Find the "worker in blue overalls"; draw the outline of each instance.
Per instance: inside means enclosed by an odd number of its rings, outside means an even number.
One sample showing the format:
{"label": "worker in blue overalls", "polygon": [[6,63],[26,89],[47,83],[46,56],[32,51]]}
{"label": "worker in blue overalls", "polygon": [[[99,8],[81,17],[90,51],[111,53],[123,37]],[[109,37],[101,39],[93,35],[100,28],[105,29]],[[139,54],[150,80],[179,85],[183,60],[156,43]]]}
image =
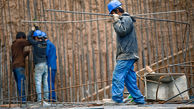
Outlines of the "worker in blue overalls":
{"label": "worker in blue overalls", "polygon": [[54,44],[49,40],[48,40],[47,36],[45,32],[42,32],[42,35],[45,39],[47,43],[47,47],[46,52],[47,57],[48,73],[48,78],[49,94],[49,101],[55,102],[56,100],[55,85],[55,78],[57,69],[56,60],[57,59],[56,52],[56,48]]}
{"label": "worker in blue overalls", "polygon": [[117,35],[117,48],[116,59],[117,63],[115,67],[113,72],[112,87],[112,100],[117,103],[124,103],[123,98],[124,84],[131,95],[133,99],[136,104],[143,104],[145,103],[144,98],[137,86],[136,81],[136,74],[134,70],[134,63],[139,59],[138,52],[138,45],[137,40],[134,23],[136,21],[127,13],[123,11],[125,10],[121,7],[122,3],[117,0],[113,0],[109,2],[108,6],[109,14],[111,14],[113,17],[113,26],[115,31]]}

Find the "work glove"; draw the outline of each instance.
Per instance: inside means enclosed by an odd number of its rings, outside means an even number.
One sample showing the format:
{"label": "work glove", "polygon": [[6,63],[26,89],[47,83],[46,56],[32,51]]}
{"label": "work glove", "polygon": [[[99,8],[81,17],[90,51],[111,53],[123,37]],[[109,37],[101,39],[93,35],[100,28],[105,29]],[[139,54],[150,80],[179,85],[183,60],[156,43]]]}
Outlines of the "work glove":
{"label": "work glove", "polygon": [[114,22],[118,21],[119,19],[119,15],[117,14],[113,14],[113,18]]}

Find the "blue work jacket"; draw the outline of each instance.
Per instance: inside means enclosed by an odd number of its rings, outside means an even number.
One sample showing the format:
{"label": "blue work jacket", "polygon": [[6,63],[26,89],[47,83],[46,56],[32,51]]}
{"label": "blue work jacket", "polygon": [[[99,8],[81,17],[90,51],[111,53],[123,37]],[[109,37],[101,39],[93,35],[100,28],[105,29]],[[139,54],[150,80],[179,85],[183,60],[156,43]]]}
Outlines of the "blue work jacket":
{"label": "blue work jacket", "polygon": [[138,54],[138,47],[136,34],[135,29],[133,22],[134,22],[133,20],[128,13],[123,13],[122,16],[120,16],[119,20],[118,20],[115,22],[113,24],[114,29],[117,35],[117,40],[116,38],[117,46],[116,60],[130,60],[132,59],[137,60],[139,59]]}
{"label": "blue work jacket", "polygon": [[57,65],[56,60],[57,59],[56,52],[56,48],[54,44],[49,40],[45,41],[47,42],[47,46],[46,51],[47,60],[48,68],[52,67],[51,68],[52,70],[56,70],[57,69]]}

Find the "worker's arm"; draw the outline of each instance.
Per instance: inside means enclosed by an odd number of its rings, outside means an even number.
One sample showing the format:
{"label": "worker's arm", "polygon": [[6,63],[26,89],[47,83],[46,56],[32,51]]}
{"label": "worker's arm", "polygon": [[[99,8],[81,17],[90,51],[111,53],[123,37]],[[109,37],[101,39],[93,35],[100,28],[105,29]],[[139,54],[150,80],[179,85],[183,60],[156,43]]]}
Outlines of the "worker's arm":
{"label": "worker's arm", "polygon": [[133,22],[131,18],[129,17],[131,16],[122,16],[117,20],[113,23],[113,24],[115,31],[120,37],[124,37],[132,30],[133,26]]}
{"label": "worker's arm", "polygon": [[22,47],[29,46],[31,45],[29,41],[25,39],[23,40],[19,40],[19,42]]}
{"label": "worker's arm", "polygon": [[39,42],[37,41],[35,39],[34,40],[32,36],[33,32],[32,30],[30,31],[29,32],[27,36],[29,42],[33,45],[37,44]]}
{"label": "worker's arm", "polygon": [[30,52],[29,49],[28,51],[24,51],[24,57],[28,56]]}

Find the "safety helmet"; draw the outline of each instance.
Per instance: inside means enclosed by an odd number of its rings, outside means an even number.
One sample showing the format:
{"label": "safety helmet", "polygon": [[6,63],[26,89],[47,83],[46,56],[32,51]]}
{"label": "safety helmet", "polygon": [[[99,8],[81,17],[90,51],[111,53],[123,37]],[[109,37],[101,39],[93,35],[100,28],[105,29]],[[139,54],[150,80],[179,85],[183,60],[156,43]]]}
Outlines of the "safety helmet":
{"label": "safety helmet", "polygon": [[122,5],[122,3],[117,0],[111,0],[113,1],[109,2],[107,6],[108,6],[109,14],[115,9]]}
{"label": "safety helmet", "polygon": [[36,37],[41,38],[42,36],[42,32],[40,30],[36,30],[35,32],[34,30],[33,36]]}
{"label": "safety helmet", "polygon": [[41,35],[43,38],[47,38],[47,34],[44,32],[43,31]]}

